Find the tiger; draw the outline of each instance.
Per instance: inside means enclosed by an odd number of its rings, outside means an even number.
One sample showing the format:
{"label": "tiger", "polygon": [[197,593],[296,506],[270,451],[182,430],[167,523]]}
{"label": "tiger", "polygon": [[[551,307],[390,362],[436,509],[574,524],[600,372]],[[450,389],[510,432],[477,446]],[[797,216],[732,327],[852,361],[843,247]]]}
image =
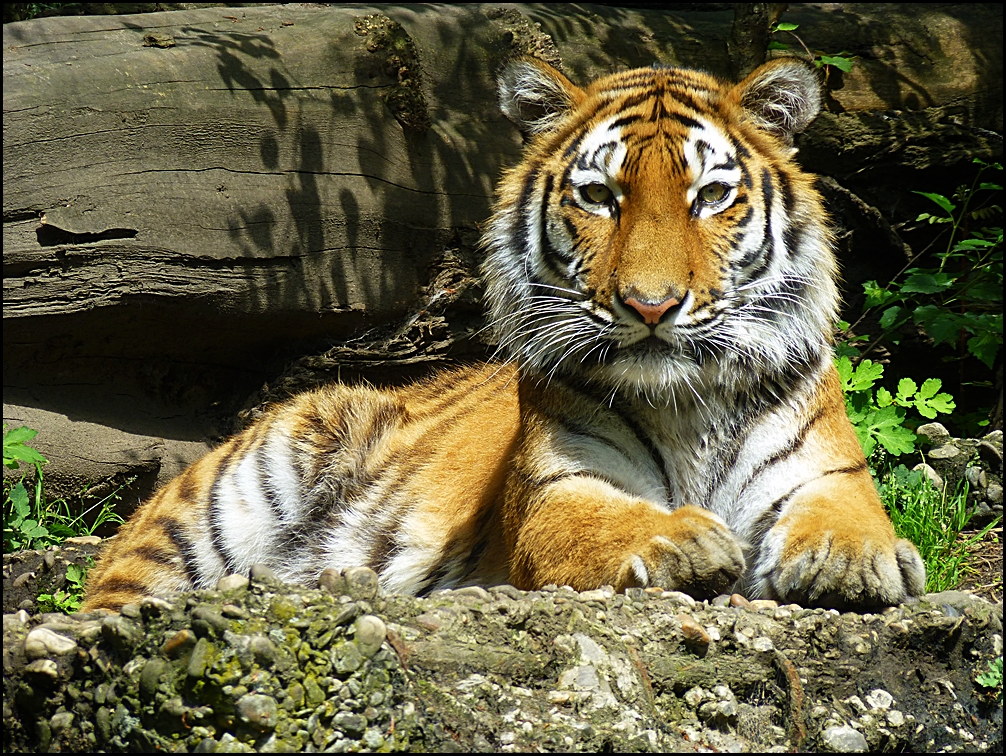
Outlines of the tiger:
{"label": "tiger", "polygon": [[657,65],[609,74],[579,88],[555,67],[531,57],[511,61],[498,76],[499,107],[524,135],[523,158],[503,174],[482,241],[485,303],[499,352],[488,361],[447,369],[405,387],[329,384],[277,404],[154,494],[111,539],[89,579],[84,610],[117,609],[148,596],[215,586],[222,577],[263,565],[288,584],[316,585],[325,568],[371,567],[385,591],[416,595],[466,586],[664,589],[706,599],[729,592],[801,605],[863,610],[897,604],[923,593],[926,570],[915,546],[895,535],[846,412],[830,339],[839,301],[833,235],[814,177],[796,164],[794,140],[821,110],[822,86],[812,65],[785,56],[765,63],[736,85],[700,71]]}

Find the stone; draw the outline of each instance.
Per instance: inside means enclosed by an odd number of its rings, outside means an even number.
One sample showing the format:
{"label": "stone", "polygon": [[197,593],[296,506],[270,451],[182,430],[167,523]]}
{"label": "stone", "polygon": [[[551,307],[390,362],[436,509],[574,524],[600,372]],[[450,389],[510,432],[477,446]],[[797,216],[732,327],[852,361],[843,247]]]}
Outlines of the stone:
{"label": "stone", "polygon": [[346,582],[341,572],[334,568],[325,568],[319,577],[319,587],[324,590],[336,596],[344,594],[346,590]]}
{"label": "stone", "polygon": [[965,476],[972,490],[983,489],[987,487],[988,484],[986,472],[979,467],[972,466],[967,468],[965,472]]}
{"label": "stone", "polygon": [[231,574],[219,579],[216,589],[223,592],[239,590],[245,588],[249,585],[249,578],[243,575],[237,574]]}
{"label": "stone", "polygon": [[924,475],[937,490],[942,491],[944,488],[944,480],[940,475],[933,467],[926,463],[918,463],[911,469],[914,471],[921,471]]}
{"label": "stone", "polygon": [[889,710],[894,702],[893,696],[888,692],[882,689],[875,689],[866,695],[865,702],[871,709],[878,710]]}
{"label": "stone", "polygon": [[938,447],[932,449],[928,452],[927,457],[940,460],[947,459],[952,459],[961,454],[961,450],[953,443],[946,443]]}
{"label": "stone", "polygon": [[354,625],[354,639],[363,657],[370,658],[380,649],[387,635],[387,627],[382,619],[374,615],[363,615],[357,619]]}
{"label": "stone", "polygon": [[359,714],[348,712],[340,712],[332,719],[332,726],[355,738],[360,737],[366,730],[368,723],[366,718]]}
{"label": "stone", "polygon": [[342,571],[346,582],[346,589],[347,593],[357,599],[367,600],[372,599],[377,595],[379,584],[377,573],[368,567],[353,567]]}
{"label": "stone", "polygon": [[920,425],[916,430],[917,434],[927,439],[929,443],[935,446],[939,445],[950,439],[950,433],[941,423],[935,422]]}
{"label": "stone", "polygon": [[1001,485],[992,482],[985,491],[986,498],[991,504],[1002,505],[1003,499],[1003,489]]}
{"label": "stone", "polygon": [[54,679],[58,679],[59,675],[58,665],[52,659],[38,659],[28,664],[25,668],[27,673],[48,677]]}
{"label": "stone", "polygon": [[280,579],[272,568],[265,564],[259,563],[255,563],[250,568],[249,573],[250,579],[254,581],[280,583]]}
{"label": "stone", "polygon": [[76,641],[56,633],[44,626],[40,626],[32,630],[28,635],[25,641],[25,653],[28,658],[33,660],[51,656],[58,656],[70,653],[78,647]]}
{"label": "stone", "polygon": [[249,693],[243,696],[237,701],[236,708],[239,718],[244,722],[262,731],[274,729],[278,720],[278,709],[276,701],[269,696]]}
{"label": "stone", "polygon": [[822,739],[827,747],[834,752],[847,753],[868,751],[868,745],[864,735],[849,725],[828,727],[822,733]]}
{"label": "stone", "polygon": [[997,444],[986,439],[979,442],[978,447],[978,452],[981,459],[992,466],[1001,466],[1003,462],[1003,453],[1001,435]]}

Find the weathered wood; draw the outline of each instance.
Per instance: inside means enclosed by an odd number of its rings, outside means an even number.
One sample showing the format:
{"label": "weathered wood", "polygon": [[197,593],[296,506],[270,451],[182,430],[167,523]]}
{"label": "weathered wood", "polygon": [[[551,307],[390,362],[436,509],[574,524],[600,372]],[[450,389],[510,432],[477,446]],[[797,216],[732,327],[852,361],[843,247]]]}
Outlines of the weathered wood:
{"label": "weathered wood", "polygon": [[[397,321],[429,299],[446,255],[477,266],[477,242],[499,172],[518,158],[521,139],[496,107],[494,73],[511,55],[534,54],[549,59],[579,81],[619,68],[660,62],[731,74],[727,45],[735,15],[728,5],[684,11],[542,4],[538,5],[282,6],[219,8],[123,16],[52,18],[4,25],[4,422],[37,424],[53,482],[107,481],[106,466],[168,478],[212,437],[229,429],[229,420],[248,393],[279,372],[283,363],[368,327]],[[808,48],[859,54],[852,73],[829,78],[830,112],[811,128],[802,150],[811,168],[847,181],[869,180],[881,195],[897,172],[958,165],[1001,148],[986,130],[1001,128],[1001,8],[982,5],[792,5],[785,13]],[[878,259],[865,233],[843,252]],[[108,428],[107,441],[95,441],[90,426]],[[173,458],[157,450],[188,442]],[[877,224],[853,218],[842,223],[873,229]],[[155,450],[130,457],[129,446]]]}

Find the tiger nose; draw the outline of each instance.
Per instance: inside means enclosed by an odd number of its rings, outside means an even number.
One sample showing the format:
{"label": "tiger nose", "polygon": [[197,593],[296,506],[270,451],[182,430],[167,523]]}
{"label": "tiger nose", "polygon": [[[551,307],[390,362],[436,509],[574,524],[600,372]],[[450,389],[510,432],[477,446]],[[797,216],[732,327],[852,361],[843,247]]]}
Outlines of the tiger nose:
{"label": "tiger nose", "polygon": [[622,303],[636,312],[642,317],[644,324],[651,325],[657,325],[668,312],[681,304],[681,298],[672,295],[661,301],[656,301],[633,296],[623,298],[619,293],[618,297]]}

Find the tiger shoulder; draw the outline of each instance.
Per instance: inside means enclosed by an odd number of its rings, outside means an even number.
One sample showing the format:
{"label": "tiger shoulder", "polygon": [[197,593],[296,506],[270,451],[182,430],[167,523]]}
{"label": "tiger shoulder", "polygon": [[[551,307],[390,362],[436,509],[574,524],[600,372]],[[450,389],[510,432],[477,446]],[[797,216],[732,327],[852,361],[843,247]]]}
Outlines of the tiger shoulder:
{"label": "tiger shoulder", "polygon": [[89,577],[86,609],[118,607],[146,596],[215,585],[221,577],[265,563],[284,581],[312,585],[324,569],[370,565],[386,590],[415,594],[451,587],[508,583],[527,590],[554,583],[575,588],[658,586],[705,598],[727,591],[807,605],[864,608],[897,603],[924,591],[925,569],[914,546],[894,534],[849,421],[831,355],[830,330],[839,306],[832,233],[813,178],[794,161],[794,140],[822,107],[816,70],[792,57],[768,62],[736,85],[693,70],[663,67],[627,70],[578,86],[545,62],[524,58],[507,65],[498,82],[501,110],[527,137],[523,158],[503,175],[483,242],[487,313],[499,344],[497,360],[438,373],[412,386],[384,390],[335,384],[300,395],[269,411],[154,494],[119,531]]}

